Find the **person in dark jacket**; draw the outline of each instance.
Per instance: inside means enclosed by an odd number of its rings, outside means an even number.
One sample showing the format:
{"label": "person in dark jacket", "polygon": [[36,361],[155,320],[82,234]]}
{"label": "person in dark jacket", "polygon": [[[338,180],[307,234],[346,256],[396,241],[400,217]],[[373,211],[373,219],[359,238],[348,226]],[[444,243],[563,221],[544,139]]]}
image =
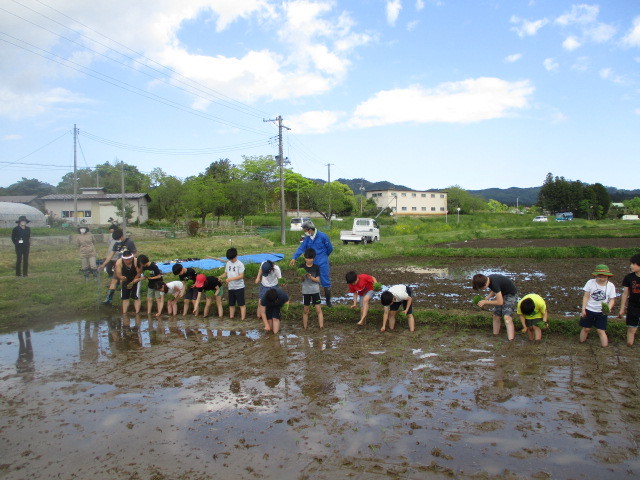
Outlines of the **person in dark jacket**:
{"label": "person in dark jacket", "polygon": [[17,257],[16,264],[16,276],[21,277],[28,277],[28,261],[30,246],[30,236],[31,232],[29,227],[27,225],[30,221],[22,214],[16,222],[18,224],[12,231],[12,242],[14,243]]}

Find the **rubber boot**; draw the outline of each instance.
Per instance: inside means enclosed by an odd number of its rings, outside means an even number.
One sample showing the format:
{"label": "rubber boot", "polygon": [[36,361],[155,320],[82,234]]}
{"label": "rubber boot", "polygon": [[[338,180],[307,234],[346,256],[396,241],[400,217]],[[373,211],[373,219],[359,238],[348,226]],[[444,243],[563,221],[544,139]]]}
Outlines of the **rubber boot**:
{"label": "rubber boot", "polygon": [[86,283],[88,282],[89,274],[89,270],[85,270],[87,269],[83,270],[84,278],[84,282]]}
{"label": "rubber boot", "polygon": [[94,280],[97,280],[98,278],[98,272],[99,274],[98,270],[94,269],[92,270],[91,271],[91,272],[93,275]]}
{"label": "rubber boot", "polygon": [[331,289],[327,287],[325,287],[324,290],[325,295],[325,299],[327,307],[332,307],[331,297],[332,297],[331,293]]}
{"label": "rubber boot", "polygon": [[105,299],[102,303],[106,305],[111,304],[112,302],[115,290],[113,290],[109,289],[107,295]]}

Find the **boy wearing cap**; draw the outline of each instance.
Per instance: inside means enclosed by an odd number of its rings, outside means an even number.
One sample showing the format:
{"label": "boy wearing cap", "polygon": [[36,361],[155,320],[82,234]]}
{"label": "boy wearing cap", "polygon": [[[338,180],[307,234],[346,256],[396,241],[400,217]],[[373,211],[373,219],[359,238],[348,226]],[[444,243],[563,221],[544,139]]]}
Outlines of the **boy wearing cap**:
{"label": "boy wearing cap", "polygon": [[[147,296],[147,314],[152,314],[152,304],[154,298],[157,306],[158,313],[162,311],[164,293],[160,289],[160,287],[163,283],[163,275],[156,263],[150,261],[147,255],[140,255],[137,260],[142,273],[141,280],[144,278],[148,281]],[[151,272],[145,276],[144,272]]]}
{"label": "boy wearing cap", "polygon": [[637,329],[640,323],[640,254],[635,254],[630,259],[630,265],[631,273],[625,276],[622,282],[624,288],[622,296],[619,314],[620,319],[626,314],[627,336],[627,346],[633,346]]}
{"label": "boy wearing cap", "polygon": [[527,294],[518,303],[517,310],[523,329],[523,333],[527,332],[530,340],[541,341],[542,333],[542,328],[548,327],[548,311],[544,299],[540,296],[536,294]]}
{"label": "boy wearing cap", "polygon": [[11,238],[16,250],[16,277],[28,277],[28,260],[30,248],[30,229],[27,225],[30,221],[23,215],[15,222],[19,225],[13,228]]}
{"label": "boy wearing cap", "polygon": [[320,296],[320,268],[314,262],[316,254],[315,249],[309,248],[304,251],[305,264],[301,267],[306,271],[302,278],[303,310],[303,328],[307,329],[308,323],[308,319],[311,305],[313,304],[318,318],[318,324],[321,329],[324,327],[324,321]]}
{"label": "boy wearing cap", "polygon": [[501,318],[504,317],[504,321],[507,331],[507,336],[509,341],[513,341],[515,337],[515,328],[513,322],[513,315],[516,308],[517,296],[517,289],[513,281],[502,275],[497,274],[486,276],[482,274],[475,274],[472,280],[472,286],[474,290],[480,290],[489,289],[490,293],[484,299],[479,301],[477,305],[481,308],[485,305],[490,305],[494,306],[492,318],[493,322],[493,335],[499,335],[501,327]]}
{"label": "boy wearing cap", "polygon": [[370,300],[373,298],[374,292],[374,285],[377,281],[375,277],[365,274],[358,274],[354,271],[348,271],[345,277],[347,283],[349,287],[349,292],[353,294],[353,304],[349,306],[352,309],[356,308],[358,303],[358,297],[360,297],[359,301],[361,308],[360,320],[357,325],[362,326],[366,323],[366,319],[368,312]]}
{"label": "boy wearing cap", "polygon": [[128,309],[130,299],[134,299],[134,309],[136,314],[140,313],[139,285],[141,270],[138,266],[135,258],[133,252],[125,250],[120,258],[116,261],[114,272],[114,277],[121,282],[122,313],[125,314]]}
{"label": "boy wearing cap", "polygon": [[198,317],[200,303],[203,293],[206,298],[205,302],[205,306],[203,314],[204,318],[208,316],[211,304],[214,298],[216,302],[218,317],[222,318],[223,314],[222,299],[223,290],[222,288],[222,284],[216,276],[206,276],[203,274],[197,274],[194,287],[197,291],[197,297],[194,303],[193,314]]}
{"label": "boy wearing cap", "polygon": [[593,279],[588,280],[583,289],[584,293],[582,303],[582,308],[580,322],[581,329],[580,336],[580,342],[582,343],[586,341],[591,328],[595,327],[599,337],[602,347],[608,347],[608,338],[606,333],[607,325],[607,314],[613,309],[615,301],[615,287],[608,279],[613,275],[605,264],[599,264],[592,273]]}
{"label": "boy wearing cap", "polygon": [[410,332],[415,331],[415,320],[412,311],[412,290],[410,286],[404,285],[394,285],[381,294],[381,303],[384,307],[383,320],[381,332],[385,332],[388,319],[390,331],[394,329],[396,316],[401,306],[404,310],[404,314],[406,315]]}
{"label": "boy wearing cap", "polygon": [[254,283],[261,285],[259,287],[259,300],[257,312],[258,318],[263,320],[265,330],[269,332],[269,325],[266,318],[265,311],[262,300],[267,290],[278,285],[279,280],[282,276],[280,267],[270,260],[267,260],[261,264]]}
{"label": "boy wearing cap", "polygon": [[234,318],[235,314],[236,304],[240,310],[241,320],[245,320],[246,314],[244,272],[245,268],[243,263],[238,258],[237,249],[232,247],[227,250],[226,254],[227,262],[225,266],[225,271],[220,277],[220,279],[224,278],[228,288],[229,310],[230,319]]}
{"label": "boy wearing cap", "polygon": [[[126,250],[130,252],[135,256],[137,252],[136,246],[132,240],[125,236],[124,232],[121,229],[117,228],[112,232],[112,238],[115,242],[111,250],[103,262],[98,268],[99,272],[104,269],[113,261],[113,267],[122,254],[122,252]],[[105,299],[102,303],[106,305],[111,304],[115,290],[117,285],[118,279],[114,271],[114,274],[109,285],[107,295]]]}
{"label": "boy wearing cap", "polygon": [[324,288],[326,306],[332,307],[331,296],[332,298],[330,274],[329,257],[333,250],[333,247],[327,234],[316,230],[315,226],[312,221],[307,221],[302,224],[305,235],[303,240],[294,254],[290,262],[290,266],[294,266],[296,259],[304,253],[306,249],[311,248],[315,250],[316,254],[314,262],[320,269],[320,274],[321,284]]}
{"label": "boy wearing cap", "polygon": [[[185,283],[184,298],[183,315],[187,315],[190,300],[195,302],[198,292],[194,285],[196,280],[197,273],[192,267],[186,268],[180,263],[177,263],[172,266],[172,273],[180,278],[178,279]],[[191,282],[191,287],[188,286],[187,282]]]}

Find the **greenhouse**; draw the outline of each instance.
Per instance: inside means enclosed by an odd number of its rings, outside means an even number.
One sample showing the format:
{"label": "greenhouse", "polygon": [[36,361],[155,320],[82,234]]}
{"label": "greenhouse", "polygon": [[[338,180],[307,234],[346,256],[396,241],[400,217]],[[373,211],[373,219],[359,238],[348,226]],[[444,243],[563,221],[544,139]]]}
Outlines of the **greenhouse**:
{"label": "greenhouse", "polygon": [[28,225],[31,227],[41,227],[46,226],[46,218],[44,214],[37,209],[31,206],[19,203],[0,202],[0,228],[12,228],[16,226],[18,218],[23,214],[30,221]]}

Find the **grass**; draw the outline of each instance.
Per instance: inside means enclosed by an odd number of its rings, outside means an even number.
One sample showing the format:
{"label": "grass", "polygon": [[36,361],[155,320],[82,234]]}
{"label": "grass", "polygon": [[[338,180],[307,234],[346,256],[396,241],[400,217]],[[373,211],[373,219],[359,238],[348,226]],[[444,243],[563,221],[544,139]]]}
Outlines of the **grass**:
{"label": "grass", "polygon": [[[592,222],[581,220],[563,223],[533,223],[530,215],[481,214],[472,216],[461,216],[459,224],[454,216],[449,216],[447,224],[443,217],[423,218],[380,219],[382,242],[369,245],[343,245],[338,241],[340,229],[348,228],[352,223],[351,219],[333,223],[328,232],[335,246],[331,259],[334,265],[356,264],[361,261],[401,257],[445,258],[452,257],[491,258],[624,258],[637,253],[637,249],[585,247],[557,247],[551,248],[529,247],[496,249],[464,248],[438,248],[435,244],[471,240],[477,238],[561,238],[640,237],[640,230],[633,222],[612,221]],[[12,248],[0,249],[0,327],[32,324],[41,319],[65,319],[86,313],[102,311],[100,305],[106,289],[106,279],[101,274],[101,284],[85,283],[79,269],[77,249],[71,245],[52,246],[36,245],[31,248],[30,277],[17,280],[14,274],[15,255]],[[287,231],[286,245],[280,245],[280,232],[269,232],[263,236],[231,237],[225,236],[140,240],[136,242],[139,253],[147,254],[152,260],[162,261],[193,257],[224,256],[228,247],[235,246],[241,255],[255,253],[283,253],[289,259],[299,244],[300,232]],[[425,310],[416,313],[417,319],[426,323],[470,327],[476,322],[482,322],[482,328],[486,328],[487,319],[444,312]],[[336,306],[327,322],[357,322],[357,313]],[[246,276],[250,283],[257,273],[258,265],[247,265]],[[98,245],[98,256],[103,258],[106,245]],[[573,332],[571,327],[558,324],[559,330]],[[295,305],[288,315],[301,315]],[[205,272],[210,275],[219,275],[221,270]],[[256,222],[269,224],[268,220],[255,218]],[[319,221],[319,229],[326,231]]]}

